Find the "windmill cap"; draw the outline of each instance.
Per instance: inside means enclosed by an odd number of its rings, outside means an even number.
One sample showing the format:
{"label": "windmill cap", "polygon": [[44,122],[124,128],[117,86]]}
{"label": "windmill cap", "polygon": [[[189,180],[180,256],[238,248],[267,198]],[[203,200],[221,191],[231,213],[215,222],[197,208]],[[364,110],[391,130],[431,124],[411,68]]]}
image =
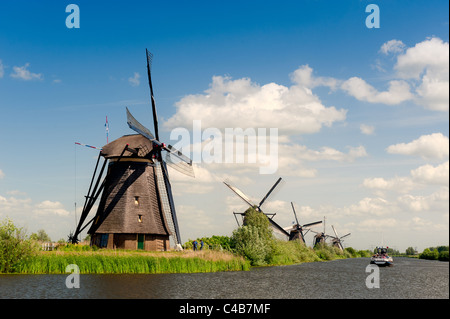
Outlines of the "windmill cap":
{"label": "windmill cap", "polygon": [[136,154],[127,150],[123,153],[123,157],[138,157],[142,158],[146,156],[153,149],[152,142],[145,137],[139,134],[132,134],[123,136],[103,146],[101,154],[107,159],[115,158],[119,157],[122,153],[125,146],[132,150],[136,150],[139,152]]}

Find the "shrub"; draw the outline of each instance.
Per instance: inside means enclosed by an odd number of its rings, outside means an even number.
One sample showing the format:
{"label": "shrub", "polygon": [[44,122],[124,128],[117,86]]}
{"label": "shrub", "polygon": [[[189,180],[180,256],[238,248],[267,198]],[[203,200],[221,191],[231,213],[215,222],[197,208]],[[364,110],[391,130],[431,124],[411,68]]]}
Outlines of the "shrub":
{"label": "shrub", "polygon": [[253,208],[248,208],[245,213],[244,225],[233,232],[231,244],[234,248],[235,252],[245,257],[255,266],[259,266],[267,264],[271,258],[273,246],[273,240],[272,231],[270,227],[270,224],[266,216],[262,213]]}
{"label": "shrub", "polygon": [[426,248],[419,256],[420,260],[421,259],[438,260],[439,256],[439,254],[438,250],[434,249],[432,250],[428,248]]}
{"label": "shrub", "polygon": [[439,254],[438,260],[443,261],[449,261],[449,252],[448,250],[446,251],[441,251]]}
{"label": "shrub", "polygon": [[0,223],[0,273],[6,273],[15,272],[21,263],[25,261],[32,256],[38,251],[38,247],[34,241],[27,239],[25,231],[21,228],[16,227],[10,219],[6,219]]}
{"label": "shrub", "polygon": [[261,236],[260,231],[256,226],[249,225],[247,226],[243,226],[239,228],[233,232],[233,239],[235,243],[235,252],[243,256],[250,261],[252,265],[256,266],[260,266],[266,264],[268,259],[271,252],[271,244],[267,241]]}

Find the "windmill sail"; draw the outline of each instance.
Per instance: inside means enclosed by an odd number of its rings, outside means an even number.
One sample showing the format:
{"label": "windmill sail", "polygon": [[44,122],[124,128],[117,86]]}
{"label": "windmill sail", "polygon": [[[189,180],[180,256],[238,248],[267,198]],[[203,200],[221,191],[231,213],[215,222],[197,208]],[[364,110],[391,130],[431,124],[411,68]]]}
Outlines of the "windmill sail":
{"label": "windmill sail", "polygon": [[191,177],[195,177],[195,174],[192,166],[181,160],[180,159],[169,152],[167,152],[165,158],[166,164],[167,164],[172,168],[186,175]]}
{"label": "windmill sail", "polygon": [[171,187],[167,174],[167,169],[164,162],[156,162],[155,164],[157,180],[158,188],[159,193],[163,212],[174,242],[176,247],[177,244],[181,244],[181,238],[179,230],[178,225],[172,194]]}
{"label": "windmill sail", "polygon": [[159,140],[158,123],[156,108],[156,104],[154,99],[152,83],[151,78],[151,66],[152,62],[153,54],[146,49],[147,63],[147,69],[149,86],[150,90],[152,107],[153,117],[154,127],[156,139]]}
{"label": "windmill sail", "polygon": [[250,206],[253,207],[255,206],[251,201],[241,190],[236,187],[231,185],[228,183],[224,181],[223,183],[228,187],[237,195],[243,200]]}
{"label": "windmill sail", "polygon": [[130,111],[126,107],[127,117],[127,123],[129,127],[138,133],[144,136],[150,140],[154,142],[155,138],[151,132],[134,118]]}

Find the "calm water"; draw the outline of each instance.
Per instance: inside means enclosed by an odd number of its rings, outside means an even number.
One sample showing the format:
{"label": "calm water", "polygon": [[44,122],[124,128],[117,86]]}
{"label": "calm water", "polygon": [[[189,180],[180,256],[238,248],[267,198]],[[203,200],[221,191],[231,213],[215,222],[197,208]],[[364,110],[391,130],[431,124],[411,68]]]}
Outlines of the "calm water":
{"label": "calm water", "polygon": [[288,299],[293,298],[298,299],[319,298],[336,299],[391,298],[398,299],[421,298],[449,298],[449,263],[405,258],[394,258],[395,266],[388,268],[380,268],[380,288],[367,289],[366,285],[368,258],[359,258],[288,266],[255,268],[246,272],[232,272],[189,274],[137,275],[80,275],[80,288],[68,289],[65,284],[67,275],[0,275],[0,298],[49,298],[54,299],[65,298],[116,298],[125,299],[130,298],[193,299]]}

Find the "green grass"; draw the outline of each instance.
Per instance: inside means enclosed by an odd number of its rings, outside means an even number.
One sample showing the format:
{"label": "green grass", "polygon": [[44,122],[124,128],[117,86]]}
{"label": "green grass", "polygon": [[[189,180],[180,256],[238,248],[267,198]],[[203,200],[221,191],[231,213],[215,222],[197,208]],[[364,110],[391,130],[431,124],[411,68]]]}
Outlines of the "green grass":
{"label": "green grass", "polygon": [[150,274],[173,273],[185,273],[208,272],[227,271],[250,270],[249,263],[242,258],[228,254],[215,255],[210,253],[196,256],[192,254],[180,252],[174,252],[149,254],[134,252],[119,252],[119,253],[104,251],[100,252],[43,252],[21,263],[17,268],[16,273],[29,274],[65,274],[67,265],[74,264],[78,266],[81,274]]}

